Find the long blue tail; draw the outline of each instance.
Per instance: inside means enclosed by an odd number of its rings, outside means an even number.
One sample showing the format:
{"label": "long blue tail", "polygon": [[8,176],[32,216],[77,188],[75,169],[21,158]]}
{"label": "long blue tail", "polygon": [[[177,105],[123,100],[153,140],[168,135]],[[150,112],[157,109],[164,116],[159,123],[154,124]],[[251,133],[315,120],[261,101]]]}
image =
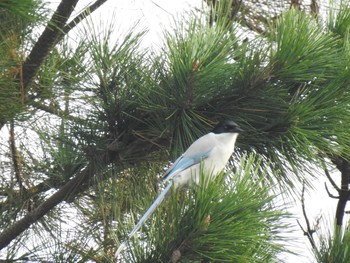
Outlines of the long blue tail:
{"label": "long blue tail", "polygon": [[172,185],[172,181],[170,181],[166,188],[162,191],[152,204],[145,213],[129,234],[127,238],[124,242],[122,242],[115,254],[116,259],[120,253],[125,249],[127,243],[131,238],[142,226],[151,215],[161,203],[165,197],[166,195],[170,190]]}

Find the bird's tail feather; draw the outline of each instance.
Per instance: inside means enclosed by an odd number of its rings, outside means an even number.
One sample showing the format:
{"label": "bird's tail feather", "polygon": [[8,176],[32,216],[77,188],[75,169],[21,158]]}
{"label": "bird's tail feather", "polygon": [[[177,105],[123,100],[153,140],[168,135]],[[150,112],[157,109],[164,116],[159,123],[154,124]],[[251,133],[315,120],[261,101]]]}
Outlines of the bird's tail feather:
{"label": "bird's tail feather", "polygon": [[133,230],[129,233],[128,238],[129,239],[136,233],[145,222],[151,215],[155,210],[161,203],[165,197],[168,192],[170,191],[172,184],[172,182],[170,182],[166,188],[162,191],[153,203],[148,209],[139,221],[135,226]]}
{"label": "bird's tail feather", "polygon": [[127,238],[119,247],[115,254],[116,258],[120,253],[126,246],[126,244],[131,238],[142,226],[146,221],[152,214],[161,203],[167,194],[170,190],[172,185],[172,181],[170,181],[170,182],[167,186],[159,195],[145,213],[138,222],[133,229],[129,234]]}

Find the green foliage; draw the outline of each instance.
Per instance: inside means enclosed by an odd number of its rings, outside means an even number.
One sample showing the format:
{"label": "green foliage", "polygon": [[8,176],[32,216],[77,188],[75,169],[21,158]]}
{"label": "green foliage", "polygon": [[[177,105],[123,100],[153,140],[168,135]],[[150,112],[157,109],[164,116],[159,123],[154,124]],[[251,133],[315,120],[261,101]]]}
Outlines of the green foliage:
{"label": "green foliage", "polygon": [[2,15],[3,16],[7,13],[11,13],[24,18],[28,18],[30,17],[37,16],[38,14],[36,10],[37,7],[41,4],[41,0],[40,1],[36,0],[10,0],[8,1],[1,1],[0,3],[0,7]]}
{"label": "green foliage", "polygon": [[[342,47],[339,38],[324,30],[313,17],[293,9],[282,15],[271,28],[268,49],[266,42],[258,41],[250,44],[241,64],[244,71],[234,79],[233,87],[241,87],[237,93],[227,94],[226,99],[240,97],[231,112],[238,109],[240,115],[244,116],[243,120],[251,125],[249,134],[244,134],[244,140],[249,148],[262,154],[271,162],[271,168],[279,174],[286,185],[290,185],[295,180],[309,180],[299,173],[307,171],[314,173],[309,167],[310,162],[317,164],[320,160],[320,156],[328,156],[334,154],[348,156],[349,150],[342,142],[348,129],[344,120],[349,118],[347,107],[349,99],[347,89],[348,83],[346,62],[347,50]],[[261,43],[265,43],[265,48],[261,47]],[[346,148],[339,149],[340,144]],[[293,178],[293,174],[299,176]]]}
{"label": "green foliage", "polygon": [[122,133],[121,126],[130,125],[134,125],[129,122],[130,116],[135,115],[135,101],[140,88],[142,87],[145,81],[145,76],[147,68],[142,65],[145,54],[145,52],[140,50],[140,44],[144,32],[134,33],[138,31],[132,28],[128,34],[120,41],[113,43],[110,41],[113,30],[108,30],[103,36],[91,35],[91,46],[90,50],[92,58],[90,69],[96,74],[97,80],[92,80],[94,94],[96,97],[91,102],[96,111],[95,111],[97,119],[105,125],[105,132],[115,139]]}
{"label": "green foliage", "polygon": [[40,1],[36,0],[25,0],[23,1],[13,0],[11,1],[1,1],[0,4],[0,113],[1,111],[0,121],[8,119],[24,109],[24,99],[25,95],[23,90],[18,87],[18,82],[17,78],[21,73],[21,64],[25,58],[25,53],[32,40],[30,35],[35,25],[41,23],[44,19],[42,15],[45,11]]}
{"label": "green foliage", "polygon": [[221,174],[213,181],[209,181],[204,170],[199,186],[194,186],[186,191],[173,191],[172,197],[165,202],[159,210],[155,212],[142,233],[132,243],[131,249],[123,255],[126,262],[167,262],[178,253],[182,262],[199,262],[203,260],[211,262],[273,262],[277,253],[283,250],[281,245],[282,237],[277,233],[284,227],[280,220],[287,215],[279,209],[274,208],[273,198],[269,194],[269,190],[261,185],[261,180],[251,181],[257,177],[255,167],[257,160],[253,155],[249,157],[243,157],[235,173]]}
{"label": "green foliage", "polygon": [[151,123],[167,136],[171,136],[173,153],[177,154],[184,149],[207,129],[207,124],[211,125],[216,114],[215,108],[207,102],[222,92],[225,87],[225,81],[229,79],[231,64],[227,62],[231,60],[235,54],[234,49],[237,43],[237,39],[224,19],[212,27],[208,27],[201,18],[191,17],[193,19],[178,24],[174,30],[166,32],[166,43],[159,57],[151,58],[155,62],[154,69],[155,85],[149,85],[147,93],[143,92],[140,95],[142,110],[151,115]]}
{"label": "green foliage", "polygon": [[271,30],[272,46],[272,55],[270,63],[274,68],[274,78],[283,80],[283,82],[290,82],[294,83],[303,81],[308,82],[316,78],[319,81],[336,77],[338,72],[342,67],[341,51],[339,48],[339,39],[332,34],[326,34],[322,28],[314,17],[298,11],[295,9],[291,9],[280,17],[276,23],[275,30]]}
{"label": "green foliage", "polygon": [[344,263],[350,261],[350,233],[348,229],[343,232],[342,230],[336,227],[333,233],[328,232],[328,236],[321,237],[321,242],[319,247],[316,252],[314,250],[315,257],[319,263]]}
{"label": "green foliage", "polygon": [[147,125],[152,131],[149,135],[158,134],[171,138],[172,151],[176,155],[187,147],[189,143],[206,131],[212,122],[224,117],[233,118],[248,131],[237,141],[240,149],[260,153],[267,161],[262,164],[270,167],[276,172],[267,180],[282,182],[281,186],[292,185],[295,180],[309,180],[305,170],[311,172],[312,163],[317,165],[326,157],[333,154],[349,155],[349,148],[344,143],[348,116],[347,103],[349,96],[347,89],[346,50],[342,46],[338,37],[322,28],[313,17],[293,9],[282,15],[271,28],[269,38],[259,39],[246,43],[238,43],[239,34],[234,28],[228,27],[225,19],[218,19],[212,28],[205,25],[199,17],[176,27],[174,33],[167,33],[167,40],[163,54],[155,59],[154,83],[139,92],[140,108],[147,117]]}
{"label": "green foliage", "polygon": [[349,32],[350,12],[349,7],[342,3],[342,4],[338,10],[334,8],[330,10],[330,15],[328,21],[328,29],[332,32],[338,35],[342,38],[345,38],[346,36]]}
{"label": "green foliage", "polygon": [[[178,252],[182,262],[195,262],[201,260],[216,262],[274,262],[281,250],[279,233],[283,225],[280,220],[286,216],[274,204],[269,192],[282,189],[293,194],[297,180],[311,184],[310,176],[317,176],[313,168],[333,156],[350,159],[348,132],[350,128],[349,93],[349,8],[342,8],[324,28],[314,17],[294,9],[282,14],[271,26],[266,34],[242,42],[237,26],[229,24],[226,16],[215,18],[215,22],[209,26],[205,17],[192,16],[165,32],[165,40],[161,50],[152,52],[140,45],[146,32],[133,27],[125,36],[117,35],[114,27],[100,28],[90,21],[78,36],[83,40],[71,43],[71,37],[52,49],[31,85],[25,92],[19,88],[18,78],[25,55],[32,46],[32,28],[41,21],[42,10],[37,1],[1,1],[0,7],[0,123],[16,115],[15,127],[17,153],[11,152],[6,141],[1,143],[1,170],[4,175],[0,182],[0,225],[3,229],[42,203],[52,191],[60,188],[85,169],[98,166],[98,172],[89,175],[89,180],[81,183],[76,197],[65,198],[68,207],[75,211],[80,223],[75,225],[69,240],[63,236],[65,229],[56,222],[71,222],[72,218],[59,207],[16,240],[23,245],[35,230],[35,238],[44,229],[51,237],[60,236],[50,243],[44,234],[30,251],[39,260],[47,250],[46,258],[61,261],[113,261],[117,240],[121,240],[158,193],[157,184],[165,162],[174,159],[193,141],[211,129],[215,123],[223,118],[234,119],[246,132],[239,137],[234,157],[242,159],[237,171],[219,177],[211,183],[205,182],[199,187],[193,187],[183,192],[174,190],[173,194],[156,213],[130,245],[124,256],[128,262],[166,262]],[[323,243],[320,255],[327,259],[346,254],[348,234],[342,239],[334,238],[328,243]],[[12,155],[23,163],[23,173],[14,172]],[[9,248],[9,258],[20,253],[15,241]],[[29,3],[33,7],[27,16],[22,12]],[[244,157],[252,152],[260,158]],[[20,178],[26,190],[20,189]]]}

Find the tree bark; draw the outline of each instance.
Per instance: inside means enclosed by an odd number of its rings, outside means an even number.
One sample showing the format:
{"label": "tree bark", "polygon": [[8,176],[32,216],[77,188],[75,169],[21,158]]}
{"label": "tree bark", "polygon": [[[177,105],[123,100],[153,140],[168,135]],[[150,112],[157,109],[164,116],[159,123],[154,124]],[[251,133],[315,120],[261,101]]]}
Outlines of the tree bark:
{"label": "tree bark", "polygon": [[7,245],[41,218],[57,205],[63,201],[75,195],[78,190],[79,192],[79,185],[84,183],[93,178],[98,170],[95,165],[91,164],[86,168],[69,181],[61,188],[51,196],[45,201],[26,215],[21,219],[14,223],[10,226],[0,233],[0,250],[7,246]]}
{"label": "tree bark", "polygon": [[350,163],[346,160],[342,158],[341,159],[337,164],[337,168],[340,170],[341,174],[341,188],[339,192],[339,198],[336,210],[336,225],[338,226],[342,226],[343,224],[343,220],[345,212],[345,208],[350,196],[349,186],[350,180]]}
{"label": "tree bark", "polygon": [[74,9],[79,0],[62,0],[43,32],[34,46],[31,52],[26,60],[23,64],[22,71],[23,76],[22,83],[25,90],[36,75],[40,67],[47,56],[57,42],[56,40],[60,34],[61,31],[68,20]]}
{"label": "tree bark", "polygon": [[[37,74],[41,66],[52,49],[67,33],[91,13],[98,9],[101,5],[108,0],[97,0],[83,11],[83,12],[74,18],[68,25],[67,22],[79,0],[62,0],[56,10],[46,27],[23,64],[21,73],[17,76],[19,85],[19,89],[23,91],[24,93]],[[0,129],[7,123],[8,119],[0,119]]]}

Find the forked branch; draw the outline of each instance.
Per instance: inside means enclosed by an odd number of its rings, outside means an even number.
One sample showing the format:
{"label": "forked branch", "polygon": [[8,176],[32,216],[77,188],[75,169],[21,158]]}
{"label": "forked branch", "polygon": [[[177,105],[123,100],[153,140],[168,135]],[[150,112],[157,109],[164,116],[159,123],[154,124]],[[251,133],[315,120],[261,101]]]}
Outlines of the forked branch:
{"label": "forked branch", "polygon": [[308,239],[313,249],[316,249],[316,245],[314,240],[313,235],[316,231],[315,230],[311,228],[311,225],[306,212],[305,201],[305,183],[303,183],[302,193],[301,200],[302,210],[303,214],[306,224],[306,229],[303,228],[298,219],[297,222],[303,232],[304,235],[307,236]]}

